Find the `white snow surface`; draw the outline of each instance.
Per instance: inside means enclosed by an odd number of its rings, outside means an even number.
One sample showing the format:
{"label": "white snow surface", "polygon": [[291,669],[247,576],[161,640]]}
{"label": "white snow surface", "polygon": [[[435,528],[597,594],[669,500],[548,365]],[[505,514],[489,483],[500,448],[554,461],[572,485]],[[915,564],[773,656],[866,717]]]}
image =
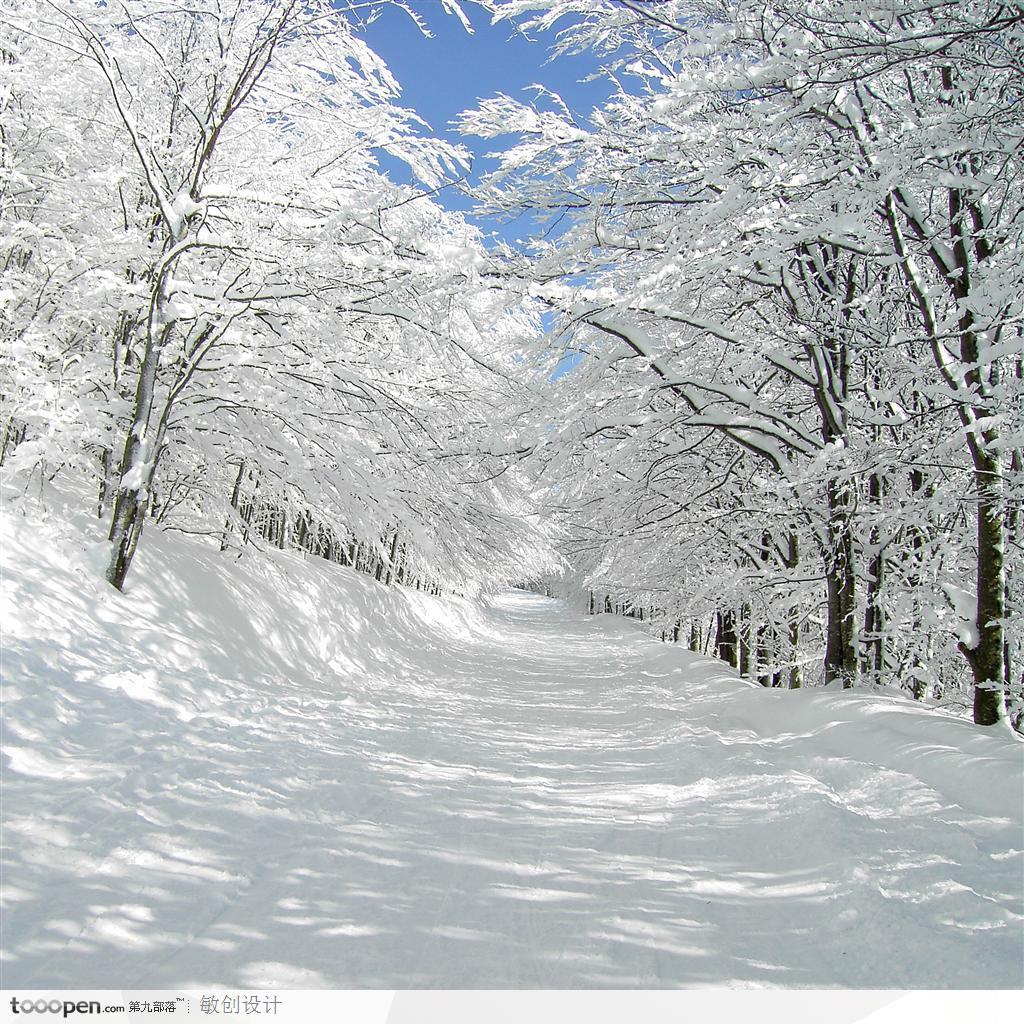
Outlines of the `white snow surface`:
{"label": "white snow surface", "polygon": [[1024,985],[1022,743],[895,697],[855,693],[766,691],[742,682],[723,664],[659,643],[622,619],[583,616],[553,600],[511,591],[482,606],[390,588],[319,560],[278,552],[235,559],[203,541],[149,531],[123,596],[99,580],[83,527],[7,513],[3,534],[4,846],[3,984],[13,988],[617,988],[725,985],[742,987],[1005,988]]}

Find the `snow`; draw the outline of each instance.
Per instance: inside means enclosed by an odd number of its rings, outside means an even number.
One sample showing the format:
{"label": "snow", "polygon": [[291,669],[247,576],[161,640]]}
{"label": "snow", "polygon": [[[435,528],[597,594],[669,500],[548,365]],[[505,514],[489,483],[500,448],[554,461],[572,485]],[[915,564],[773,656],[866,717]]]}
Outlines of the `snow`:
{"label": "snow", "polygon": [[991,988],[1022,986],[1023,746],[1013,738],[890,696],[829,691],[769,691],[748,685],[720,663],[654,641],[633,623],[610,616],[587,618],[552,600],[512,591],[481,605],[389,588],[324,562],[281,551],[231,558],[201,540],[148,531],[124,596],[105,586],[90,567],[98,526],[7,511],[3,527],[5,911],[4,985],[13,988],[371,987],[408,988],[750,987]]}
{"label": "snow", "polygon": [[979,642],[980,635],[975,614],[976,602],[974,595],[948,581],[944,581],[939,584],[950,603],[957,617],[955,628],[959,639],[965,648],[972,650],[976,648]]}

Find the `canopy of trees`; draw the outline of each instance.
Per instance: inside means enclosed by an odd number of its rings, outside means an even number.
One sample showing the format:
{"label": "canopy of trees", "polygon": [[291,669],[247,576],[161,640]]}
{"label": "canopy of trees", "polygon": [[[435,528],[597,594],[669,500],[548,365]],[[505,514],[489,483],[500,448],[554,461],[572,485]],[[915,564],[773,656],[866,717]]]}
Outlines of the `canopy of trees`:
{"label": "canopy of trees", "polygon": [[[557,53],[592,52],[615,91],[585,119],[548,92],[533,105],[497,95],[461,116],[465,133],[502,140],[498,167],[474,188],[478,215],[533,217],[536,237],[517,247],[484,244],[478,228],[443,205],[443,191],[465,168],[465,151],[422,135],[390,72],[360,36],[361,19],[386,6],[288,0],[199,0],[185,7],[153,0],[0,0],[0,380],[3,471],[23,489],[63,476],[88,482],[110,543],[106,579],[123,589],[145,523],[211,535],[224,549],[261,537],[373,571],[381,580],[473,590],[560,573],[567,589],[590,593],[590,608],[642,615],[660,635],[718,654],[764,685],[900,685],[919,698],[970,699],[976,722],[991,725],[1021,711],[1024,392],[1024,10],[997,0],[827,0],[814,4],[757,0],[495,0],[476,5],[527,30],[557,30]],[[382,170],[382,156],[406,162],[419,185],[397,185]],[[464,13],[447,1],[435,16]]]}
{"label": "canopy of trees", "polygon": [[[488,260],[477,231],[431,195],[464,161],[460,150],[415,134],[416,117],[396,105],[397,83],[359,36],[356,14],[324,0],[201,1],[184,7],[152,0],[115,3],[5,3],[4,7],[0,241],[4,271],[0,384],[4,401],[4,460],[16,479],[45,479],[71,466],[93,478],[111,542],[107,579],[121,589],[146,519],[239,543],[254,533],[411,578],[459,587],[506,582],[549,562],[545,533],[529,505],[529,485],[504,454],[532,411],[537,389],[519,350],[536,327],[536,311],[479,282]],[[382,152],[409,164],[423,190],[392,184],[377,164]]]}
{"label": "canopy of trees", "polygon": [[462,116],[465,129],[487,137],[515,136],[478,195],[492,213],[532,210],[547,222],[529,254],[507,253],[507,278],[547,305],[579,363],[561,378],[560,441],[546,467],[551,507],[570,530],[566,550],[585,586],[654,616],[663,630],[684,631],[703,645],[714,631],[720,653],[766,684],[800,685],[808,670],[826,682],[899,681],[919,695],[954,692],[969,669],[976,722],[993,723],[1004,715],[1004,688],[1021,689],[1020,533],[1024,291],[1021,88],[1024,82],[1024,10],[999,2],[781,3],[760,0],[512,3],[494,4],[500,16],[525,19],[528,28],[561,27],[561,50],[596,50],[617,87],[615,97],[585,123],[555,101],[536,107],[498,96]]}

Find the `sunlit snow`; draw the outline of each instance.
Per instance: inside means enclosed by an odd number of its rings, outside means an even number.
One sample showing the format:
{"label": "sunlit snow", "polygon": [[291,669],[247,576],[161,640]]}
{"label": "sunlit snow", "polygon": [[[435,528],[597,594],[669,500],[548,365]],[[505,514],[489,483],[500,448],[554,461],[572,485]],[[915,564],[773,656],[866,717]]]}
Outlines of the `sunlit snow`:
{"label": "sunlit snow", "polygon": [[387,587],[319,560],[281,552],[236,560],[205,544],[152,532],[125,596],[100,581],[80,554],[88,542],[71,527],[8,516],[4,529],[4,646],[5,984],[16,987],[516,987],[531,988],[699,986],[1010,987],[1022,985],[1022,745],[1007,732],[984,730],[896,697],[817,691],[766,691],[740,681],[722,664],[657,642],[621,618],[582,616],[557,602],[522,592],[505,593],[483,607]]}

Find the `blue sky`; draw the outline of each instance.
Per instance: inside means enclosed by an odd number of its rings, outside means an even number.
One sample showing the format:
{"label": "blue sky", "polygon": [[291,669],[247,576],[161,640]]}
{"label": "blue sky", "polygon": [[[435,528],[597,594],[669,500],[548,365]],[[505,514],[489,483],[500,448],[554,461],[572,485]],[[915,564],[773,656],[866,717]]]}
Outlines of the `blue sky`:
{"label": "blue sky", "polygon": [[[492,26],[485,12],[467,5],[465,11],[475,31],[469,35],[455,16],[446,15],[439,0],[415,0],[410,5],[425,22],[433,37],[426,37],[409,17],[390,7],[364,33],[367,43],[383,58],[402,87],[402,106],[410,107],[431,126],[432,134],[466,146],[474,153],[473,180],[493,164],[483,154],[500,147],[503,140],[484,140],[461,136],[451,123],[460,112],[476,105],[476,101],[503,92],[517,99],[530,100],[534,95],[528,86],[537,83],[560,95],[574,113],[585,115],[610,94],[608,81],[584,81],[600,67],[594,56],[561,57],[549,62],[554,33],[527,38],[507,21]],[[511,241],[532,229],[532,223],[514,222],[505,224],[471,215],[472,201],[451,188],[437,197],[448,208],[461,210],[488,235]],[[584,357],[579,352],[560,356],[552,370],[552,380],[566,374]],[[395,180],[409,181],[408,168],[385,156],[380,162]]]}
{"label": "blue sky", "polygon": [[[462,137],[449,123],[463,110],[473,107],[477,100],[502,92],[525,101],[533,97],[528,87],[536,82],[561,95],[570,108],[585,115],[609,93],[607,82],[582,82],[599,67],[592,56],[564,57],[548,63],[552,34],[529,41],[507,21],[492,27],[485,12],[467,5],[465,9],[475,31],[470,36],[455,16],[446,15],[439,0],[415,0],[409,5],[421,16],[434,36],[427,39],[408,16],[393,8],[387,9],[365,32],[366,41],[384,59],[402,86],[402,105],[413,108],[433,128],[432,134],[463,144],[474,152],[474,177],[488,166],[482,154],[501,146],[501,140],[482,140]],[[446,195],[441,200],[454,209],[469,210],[470,204],[463,196]],[[393,177],[402,173],[388,161],[383,161]]]}

